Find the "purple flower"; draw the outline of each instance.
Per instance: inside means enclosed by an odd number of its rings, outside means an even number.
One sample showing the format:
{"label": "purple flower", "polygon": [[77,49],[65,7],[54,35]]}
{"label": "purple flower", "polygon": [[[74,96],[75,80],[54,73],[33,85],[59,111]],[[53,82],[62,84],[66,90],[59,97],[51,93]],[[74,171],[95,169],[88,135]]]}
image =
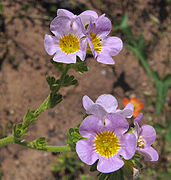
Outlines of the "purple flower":
{"label": "purple flower", "polygon": [[123,110],[117,109],[118,105],[118,103],[114,96],[113,96],[109,94],[104,94],[100,96],[99,96],[95,103],[87,96],[84,96],[83,99],[83,106],[86,111],[87,114],[92,114],[99,117],[101,119],[102,119],[107,115],[105,114],[112,113],[116,113],[121,115],[125,118],[131,118],[133,114],[134,108],[133,104],[129,102]]}
{"label": "purple flower", "polygon": [[94,20],[98,18],[98,16],[96,12],[91,10],[87,10],[83,12],[79,15],[78,16],[73,14],[73,13],[65,9],[58,9],[57,12],[57,17],[61,16],[65,16],[71,19],[72,20],[73,20],[78,17],[80,18],[84,26],[85,25],[90,23],[90,17],[93,21]]}
{"label": "purple flower", "polygon": [[89,165],[93,165],[97,160],[99,160],[97,164],[97,170],[103,173],[108,173],[119,170],[124,164],[124,162],[120,156],[127,160],[131,159],[133,157],[136,150],[136,136],[132,133],[126,133],[129,127],[128,123],[123,117],[119,115],[114,113],[109,113],[105,119],[105,123],[100,119],[96,116],[89,116],[85,119],[83,121],[79,129],[80,135],[86,139],[79,140],[76,145],[76,151],[80,159],[85,163]]}
{"label": "purple flower", "polygon": [[53,58],[53,60],[57,62],[68,63],[75,63],[76,61],[76,56],[80,56],[78,57],[83,61],[85,60],[87,44],[87,42],[86,38],[81,38],[85,35],[84,34],[82,30],[82,26],[83,26],[80,19],[78,18],[77,18],[73,21],[69,18],[68,17],[60,16],[61,17],[57,17],[51,22],[50,27],[51,32],[56,36],[47,35],[46,33],[44,43],[45,49],[49,55],[51,55],[56,54]]}
{"label": "purple flower", "polygon": [[87,51],[92,53],[95,58],[97,58],[97,61],[106,64],[115,64],[115,63],[112,57],[113,56],[117,55],[121,50],[123,46],[122,40],[120,38],[116,37],[112,37],[108,36],[112,28],[112,25],[110,20],[102,15],[101,16],[94,20],[91,19],[87,30],[88,40],[89,45]]}
{"label": "purple flower", "polygon": [[144,155],[146,161],[158,161],[159,156],[158,155],[157,151],[152,147],[151,146],[155,140],[156,138],[156,132],[154,128],[152,126],[148,125],[145,124],[140,127],[139,124],[140,123],[143,116],[141,113],[134,121],[135,128],[134,131],[135,136],[136,134],[137,140],[137,150]]}

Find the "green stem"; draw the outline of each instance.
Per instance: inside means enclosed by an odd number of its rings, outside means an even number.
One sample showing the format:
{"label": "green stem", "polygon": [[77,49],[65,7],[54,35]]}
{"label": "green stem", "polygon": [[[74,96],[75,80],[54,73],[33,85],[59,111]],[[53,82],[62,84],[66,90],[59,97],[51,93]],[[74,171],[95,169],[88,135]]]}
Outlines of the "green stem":
{"label": "green stem", "polygon": [[0,139],[0,147],[3,146],[14,143],[15,141],[15,139],[13,135],[10,135],[10,136]]}
{"label": "green stem", "polygon": [[71,150],[69,146],[68,145],[64,146],[49,146],[39,147],[33,146],[33,143],[31,142],[23,141],[23,142],[18,139],[15,139],[13,135],[11,135],[2,139],[0,139],[0,147],[5,146],[9,144],[15,143],[16,144],[27,147],[27,148],[39,150],[45,151],[56,152],[70,152]]}
{"label": "green stem", "polygon": [[43,146],[45,147],[39,146],[34,146],[32,142],[29,142],[25,141],[21,142],[20,140],[16,140],[16,141],[15,143],[26,147],[32,149],[45,151],[58,152],[70,152],[71,150],[69,146],[68,145],[64,146]]}
{"label": "green stem", "polygon": [[47,105],[49,101],[50,97],[50,95],[48,95],[48,96],[40,106],[36,111],[35,114],[38,116],[44,111],[47,109]]}
{"label": "green stem", "polygon": [[45,147],[46,151],[59,152],[70,152],[71,150],[69,146],[67,145],[65,146],[47,146]]}
{"label": "green stem", "polygon": [[65,77],[67,73],[70,68],[70,65],[68,63],[65,67],[65,68],[60,78],[60,84],[59,84],[57,89],[56,92],[57,93],[60,89],[61,88]]}

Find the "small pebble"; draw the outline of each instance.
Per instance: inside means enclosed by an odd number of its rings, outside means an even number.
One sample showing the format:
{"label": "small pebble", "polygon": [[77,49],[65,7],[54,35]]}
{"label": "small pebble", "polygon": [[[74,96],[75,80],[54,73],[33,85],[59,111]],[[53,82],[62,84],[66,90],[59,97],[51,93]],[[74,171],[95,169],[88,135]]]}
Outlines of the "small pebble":
{"label": "small pebble", "polygon": [[153,119],[150,115],[148,118],[149,121],[152,121]]}
{"label": "small pebble", "polygon": [[104,70],[102,70],[101,73],[104,77],[106,75],[106,71]]}
{"label": "small pebble", "polygon": [[11,116],[12,115],[16,114],[15,113],[15,112],[12,108],[10,111]]}
{"label": "small pebble", "polygon": [[16,167],[19,167],[20,163],[17,159],[15,162]]}
{"label": "small pebble", "polygon": [[144,82],[143,81],[142,86],[146,86],[147,84],[148,83]]}
{"label": "small pebble", "polygon": [[48,157],[48,153],[46,152],[44,152],[43,155],[43,157]]}
{"label": "small pebble", "polygon": [[149,61],[149,65],[152,66],[156,64],[157,63],[153,60],[151,61]]}

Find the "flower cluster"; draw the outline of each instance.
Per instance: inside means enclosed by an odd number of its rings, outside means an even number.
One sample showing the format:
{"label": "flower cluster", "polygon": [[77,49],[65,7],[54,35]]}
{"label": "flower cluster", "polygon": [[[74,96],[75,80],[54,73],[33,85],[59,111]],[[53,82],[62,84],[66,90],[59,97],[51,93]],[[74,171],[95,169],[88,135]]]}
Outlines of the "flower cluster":
{"label": "flower cluster", "polygon": [[103,173],[108,173],[116,171],[125,165],[123,159],[128,160],[132,158],[137,151],[141,153],[145,156],[145,160],[156,161],[158,160],[158,153],[151,146],[154,141],[156,137],[156,133],[153,127],[148,125],[144,125],[140,127],[141,120],[143,116],[141,113],[134,121],[134,127],[131,131],[129,124],[125,118],[131,118],[133,114],[134,108],[133,104],[129,103],[123,110],[117,109],[118,104],[116,99],[111,95],[104,94],[104,95],[99,96],[95,103],[87,96],[83,96],[83,105],[86,111],[89,116],[85,118],[80,126],[79,130],[80,134],[84,139],[78,141],[76,145],[76,151],[81,160],[88,165],[92,165],[98,160],[97,166],[97,170]]}
{"label": "flower cluster", "polygon": [[[85,163],[89,165],[97,164],[97,171],[104,173],[108,173],[116,171],[123,167],[128,161],[132,159],[137,151],[145,156],[145,160],[156,161],[158,160],[158,155],[157,151],[153,149],[152,145],[156,137],[156,133],[153,127],[148,125],[144,125],[140,126],[143,115],[140,112],[144,103],[138,101],[136,97],[134,97],[130,100],[124,97],[123,101],[125,106],[124,110],[118,109],[118,101],[111,95],[105,94],[98,97],[98,99],[94,102],[87,96],[83,96],[83,106],[85,109],[88,116],[84,119],[79,128],[79,140],[74,141],[76,144],[76,151],[80,159]],[[121,51],[123,44],[120,38],[108,36],[112,28],[111,21],[104,15],[98,16],[96,12],[89,10],[85,11],[79,15],[75,15],[69,11],[64,9],[58,9],[57,16],[52,21],[50,25],[50,30],[54,35],[54,36],[46,34],[44,42],[45,49],[49,55],[54,55],[52,59],[56,62],[67,63],[76,63],[77,57],[82,61],[85,61],[86,55],[87,53],[91,53],[97,61],[106,64],[113,64],[115,63],[112,57],[116,55]],[[127,118],[136,118],[132,124],[130,125],[126,119]]]}
{"label": "flower cluster", "polygon": [[97,13],[93,11],[89,10],[85,11],[79,15],[75,15],[67,10],[63,9],[58,9],[57,13],[57,17],[53,19],[50,25],[50,29],[54,36],[46,34],[44,42],[45,49],[50,56],[54,54],[53,60],[57,62],[68,63],[76,63],[76,59],[77,55],[82,61],[84,61],[87,53],[91,52],[98,62],[106,64],[114,64],[113,56],[117,55],[121,50],[123,46],[121,39],[117,37],[113,37],[109,36],[112,26],[111,22],[104,14],[98,17]]}

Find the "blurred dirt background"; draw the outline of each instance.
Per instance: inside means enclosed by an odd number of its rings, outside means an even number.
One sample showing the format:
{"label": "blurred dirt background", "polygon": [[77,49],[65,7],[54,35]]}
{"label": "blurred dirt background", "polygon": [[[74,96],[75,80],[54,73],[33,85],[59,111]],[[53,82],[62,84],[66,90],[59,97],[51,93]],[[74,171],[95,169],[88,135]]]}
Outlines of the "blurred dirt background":
{"label": "blurred dirt background", "polygon": [[[65,8],[77,14],[87,9],[95,10],[100,16],[103,12],[111,19],[113,26],[113,30],[115,30],[114,24],[120,21],[123,14],[128,12],[129,22],[134,34],[137,38],[142,32],[147,42],[147,49],[150,65],[163,76],[169,72],[171,68],[171,63],[169,63],[169,57],[171,49],[171,27],[167,25],[171,23],[170,13],[171,11],[168,1],[164,0],[148,0],[144,1],[140,0],[118,0],[82,0],[78,1],[74,0],[28,0],[24,1],[20,0],[2,0],[3,12],[0,16],[0,126],[1,138],[10,134],[14,123],[20,123],[28,108],[32,109],[36,109],[48,95],[49,91],[45,77],[47,74],[59,77],[60,73],[53,66],[50,62],[50,58],[45,51],[44,46],[44,34],[50,34],[49,28],[50,22],[56,15],[56,9],[61,8]],[[82,96],[87,95],[94,100],[101,94],[113,94],[119,101],[120,108],[123,108],[122,98],[134,95],[145,104],[143,109],[145,122],[156,121],[154,109],[150,99],[147,94],[153,97],[155,92],[152,84],[147,75],[131,51],[124,47],[120,54],[114,57],[116,64],[113,66],[97,63],[93,58],[88,58],[87,61],[90,70],[82,75],[70,70],[70,74],[74,74],[79,83],[77,86],[72,86],[68,88],[64,88],[60,91],[64,96],[64,100],[58,105],[55,108],[42,113],[38,121],[31,126],[27,139],[31,140],[41,136],[47,137],[48,144],[57,145],[65,145],[66,135],[69,127],[75,127],[82,119],[82,117],[85,112],[82,106]],[[0,171],[4,180],[51,180],[58,179],[51,173],[51,164],[55,162],[57,156],[49,152],[42,152],[24,148],[17,145],[10,145],[0,149]],[[169,109],[171,105],[171,93],[168,94],[166,106]],[[119,37],[124,41],[126,40],[124,34],[118,32],[114,35]],[[154,144],[158,152],[160,152],[160,142]],[[154,17],[161,22],[159,27],[154,21]],[[158,166],[160,161],[153,165]]]}

